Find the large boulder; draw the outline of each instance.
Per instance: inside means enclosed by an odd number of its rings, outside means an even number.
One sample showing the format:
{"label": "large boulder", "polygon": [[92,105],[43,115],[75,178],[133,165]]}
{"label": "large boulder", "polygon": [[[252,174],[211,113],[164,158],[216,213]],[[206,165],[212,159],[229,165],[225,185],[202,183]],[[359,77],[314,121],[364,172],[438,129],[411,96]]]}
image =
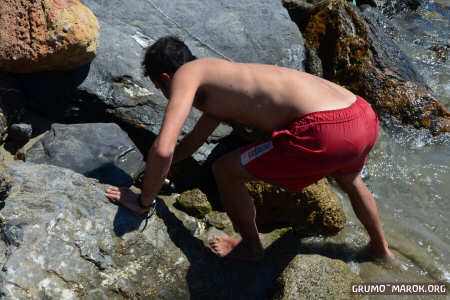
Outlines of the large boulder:
{"label": "large boulder", "polygon": [[[291,234],[276,232],[262,236],[263,243],[267,248],[264,260],[260,263],[250,263],[224,260],[217,257],[205,246],[210,235],[224,233],[214,228],[206,228],[204,223],[174,208],[175,199],[168,197],[157,202],[155,214],[147,220],[109,202],[104,195],[105,186],[68,169],[47,165],[26,162],[13,164],[0,173],[7,180],[9,190],[1,197],[0,226],[1,230],[0,241],[0,294],[6,299],[140,299],[266,299],[274,280],[298,253],[298,240]],[[329,259],[320,262],[321,269],[315,269],[319,274],[312,276],[308,270],[313,264],[304,258],[305,267],[301,267],[302,261],[294,267],[303,269],[324,291],[329,286],[336,286],[334,277],[322,273],[337,274],[333,269],[334,263],[328,264]],[[344,293],[349,289],[339,286],[340,292]],[[314,280],[319,276],[323,279],[319,283]]]}
{"label": "large boulder", "polygon": [[334,192],[326,179],[322,179],[317,182],[305,188],[299,192],[290,192],[278,187],[262,182],[253,182],[247,183],[247,187],[256,207],[256,221],[259,226],[279,226],[277,227],[293,226],[298,234],[303,236],[307,236],[320,234],[325,235],[333,235],[340,231],[344,226],[346,220],[342,205],[339,199]]}
{"label": "large boulder", "polygon": [[[255,62],[280,65],[302,70],[305,57],[303,40],[299,31],[279,1],[264,0],[238,1],[208,1],[207,5],[200,1],[180,0],[172,1],[158,0],[154,1],[138,0],[121,1],[83,0],[82,3],[91,9],[100,22],[100,43],[97,57],[91,64],[89,69],[85,68],[76,74],[52,73],[38,74],[24,78],[24,86],[29,88],[30,105],[51,119],[63,123],[69,120],[79,122],[97,122],[102,121],[115,122],[125,129],[144,154],[158,134],[167,102],[147,78],[143,77],[141,65],[144,49],[160,37],[171,34],[181,36],[197,57],[213,56],[236,61]],[[194,156],[199,161],[205,160],[218,139],[230,133],[231,127],[222,125],[211,136],[206,143]],[[191,130],[201,113],[194,109],[183,127],[182,135]],[[69,89],[71,83],[62,80],[78,83],[78,79],[82,82],[77,89]]]}
{"label": "large boulder", "polygon": [[53,124],[48,132],[39,139],[29,148],[25,154],[25,160],[30,162],[54,165],[71,169],[86,176],[98,179],[100,182],[120,186],[127,186],[131,185],[133,181],[144,169],[144,165],[143,156],[125,132],[117,125],[113,123],[96,123],[92,124],[75,124],[71,125],[57,124]]}
{"label": "large boulder", "polygon": [[[276,300],[317,299],[360,299],[362,296],[351,294],[350,291],[351,283],[363,282],[357,274],[353,273],[347,265],[342,260],[328,258],[318,255],[297,255],[288,265],[276,280],[276,293],[272,299]],[[322,282],[329,283],[324,287]]]}
{"label": "large boulder", "polygon": [[312,7],[305,7],[302,1],[290,0],[283,1],[293,17],[302,15],[298,10],[309,13],[306,24],[304,19],[295,19],[301,29],[307,45],[311,67],[309,71],[344,86],[369,101],[378,113],[392,115],[404,123],[413,125],[418,128],[427,128],[435,135],[450,131],[450,113],[431,93],[429,89],[423,82],[422,78],[417,74],[406,56],[398,47],[382,30],[377,24],[375,10],[368,10],[368,14],[363,14],[354,6],[343,0],[332,0],[324,1]]}
{"label": "large boulder", "polygon": [[43,0],[33,1],[5,0],[0,7],[0,70],[19,73],[28,73],[42,71],[72,69],[88,63],[95,57],[98,46],[98,36],[99,26],[95,17],[89,9],[75,0]]}

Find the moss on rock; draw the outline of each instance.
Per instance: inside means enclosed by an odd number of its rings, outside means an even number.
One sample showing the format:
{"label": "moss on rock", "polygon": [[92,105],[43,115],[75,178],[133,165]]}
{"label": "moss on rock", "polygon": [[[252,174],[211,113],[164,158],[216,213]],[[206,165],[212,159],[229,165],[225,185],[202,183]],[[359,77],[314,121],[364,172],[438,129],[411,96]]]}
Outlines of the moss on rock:
{"label": "moss on rock", "polygon": [[212,207],[208,200],[206,195],[198,189],[194,189],[187,191],[183,192],[177,199],[177,207],[184,211],[190,215],[199,218],[203,218],[212,211]]}
{"label": "moss on rock", "polygon": [[343,227],[346,220],[342,205],[326,179],[321,179],[316,183],[309,186],[299,192],[290,192],[278,187],[262,182],[251,182],[246,185],[257,209],[256,221],[258,225],[271,225],[280,224],[283,228],[287,224],[293,226],[299,235],[308,236],[317,234],[330,235],[337,234]]}

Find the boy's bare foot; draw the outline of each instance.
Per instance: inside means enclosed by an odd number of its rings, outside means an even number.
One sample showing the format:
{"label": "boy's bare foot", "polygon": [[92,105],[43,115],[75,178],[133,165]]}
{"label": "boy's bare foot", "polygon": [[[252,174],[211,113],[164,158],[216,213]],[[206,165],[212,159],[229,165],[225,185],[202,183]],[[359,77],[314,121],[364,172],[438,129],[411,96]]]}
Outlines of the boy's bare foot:
{"label": "boy's bare foot", "polygon": [[371,257],[376,261],[380,262],[381,263],[385,263],[389,264],[393,262],[395,260],[395,256],[393,252],[387,248],[381,248],[381,249],[376,247],[371,243],[370,243],[361,250],[361,254],[370,256]]}
{"label": "boy's bare foot", "polygon": [[375,259],[379,260],[385,263],[392,263],[395,259],[395,255],[388,249],[387,249],[382,252],[372,252]]}
{"label": "boy's bare foot", "polygon": [[253,261],[258,261],[262,259],[264,255],[264,249],[260,245],[252,247],[245,244],[242,240],[238,239],[230,238],[226,236],[218,236],[214,235],[209,239],[209,243],[211,247],[215,250],[220,257],[236,259],[240,260]]}

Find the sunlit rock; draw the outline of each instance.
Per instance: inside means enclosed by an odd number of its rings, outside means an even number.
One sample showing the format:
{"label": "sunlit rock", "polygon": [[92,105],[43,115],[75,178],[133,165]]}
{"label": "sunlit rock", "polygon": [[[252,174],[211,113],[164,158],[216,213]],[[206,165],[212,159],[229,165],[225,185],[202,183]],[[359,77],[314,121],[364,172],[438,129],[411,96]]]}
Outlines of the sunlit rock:
{"label": "sunlit rock", "polygon": [[27,73],[52,70],[63,70],[75,68],[88,63],[95,57],[97,51],[99,39],[99,26],[96,18],[89,9],[75,0],[43,0],[33,1],[5,0],[0,7],[0,69],[11,72],[20,73]]}
{"label": "sunlit rock", "polygon": [[[277,300],[315,299],[361,299],[360,295],[351,295],[350,290],[351,283],[361,282],[362,280],[357,274],[353,273],[347,265],[343,261],[329,258],[318,255],[297,255],[288,265],[276,280],[277,291],[272,299]],[[329,282],[326,286],[321,285],[324,282]]]}
{"label": "sunlit rock", "polygon": [[322,179],[298,192],[290,192],[267,183],[259,182],[253,182],[246,184],[256,208],[256,221],[258,225],[278,225],[282,227],[288,225],[293,226],[300,235],[307,236],[319,234],[328,235],[333,235],[340,231],[344,226],[346,220],[341,202],[334,192],[326,179]]}
{"label": "sunlit rock", "polygon": [[211,212],[212,208],[210,203],[208,201],[207,196],[198,189],[193,189],[195,190],[187,191],[183,192],[177,199],[177,204],[179,208],[191,215],[198,218],[202,218],[206,215]]}
{"label": "sunlit rock", "polygon": [[323,1],[313,7],[304,7],[300,1],[286,0],[285,5],[290,11],[292,16],[300,15],[297,10],[309,13],[306,24],[304,19],[295,19],[303,33],[308,48],[311,53],[309,60],[318,61],[310,64],[321,66],[322,70],[316,70],[316,74],[344,86],[369,101],[378,113],[392,115],[406,124],[411,124],[418,128],[427,128],[435,135],[450,131],[450,113],[432,94],[421,78],[416,72],[406,56],[398,47],[376,24],[371,14],[364,15],[353,5],[344,0],[335,0]]}

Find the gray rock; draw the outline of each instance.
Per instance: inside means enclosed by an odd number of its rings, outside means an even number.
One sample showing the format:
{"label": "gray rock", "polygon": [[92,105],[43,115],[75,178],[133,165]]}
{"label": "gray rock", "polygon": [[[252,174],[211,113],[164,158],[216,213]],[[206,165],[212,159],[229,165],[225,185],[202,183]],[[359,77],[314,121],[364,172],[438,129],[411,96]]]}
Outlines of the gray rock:
{"label": "gray rock", "polygon": [[226,213],[224,212],[212,211],[205,216],[205,220],[207,224],[216,228],[222,230],[229,235],[233,235],[232,234],[234,230],[233,225],[230,219]]}
{"label": "gray rock", "polygon": [[25,153],[25,160],[37,163],[49,164],[64,167],[93,178],[100,180],[100,182],[115,185],[124,186],[131,185],[132,181],[142,172],[145,166],[142,155],[125,132],[120,127],[113,123],[96,123],[94,124],[77,124],[71,125],[53,124],[49,132],[45,134],[42,138],[35,142],[31,148]]}
{"label": "gray rock", "polygon": [[[289,264],[279,277],[276,280],[276,285],[279,289],[273,298],[275,300],[285,300],[310,299],[360,299],[360,296],[350,294],[350,284],[363,281],[357,274],[353,273],[345,263],[339,260],[316,255],[297,255]],[[325,287],[323,282],[328,282]]]}
{"label": "gray rock", "polygon": [[5,255],[1,261],[2,265],[0,290],[7,299],[34,299],[55,298],[90,299],[94,298],[109,299],[120,296],[136,297],[157,296],[162,299],[179,299],[187,296],[186,284],[182,277],[186,272],[167,271],[179,260],[178,265],[185,265],[187,260],[178,258],[183,254],[175,247],[167,247],[170,241],[162,219],[152,219],[150,223],[157,222],[151,231],[144,233],[136,231],[144,220],[111,204],[104,196],[105,187],[96,182],[70,170],[52,166],[22,163],[11,166],[8,172],[12,183],[9,195],[1,212],[1,227],[2,231],[0,247]]}
{"label": "gray rock", "polygon": [[205,221],[210,225],[222,230],[226,228],[231,227],[233,226],[231,221],[228,216],[225,212],[212,211],[205,216]]}
{"label": "gray rock", "polygon": [[15,141],[22,142],[27,142],[32,136],[32,132],[33,130],[31,124],[20,123],[18,124],[12,124],[9,129],[8,132],[8,138],[9,138]]}
{"label": "gray rock", "polygon": [[[303,70],[305,56],[303,40],[299,31],[279,1],[265,0],[237,1],[213,1],[203,2],[188,0],[167,1],[163,0],[134,0],[117,2],[98,0],[81,0],[95,14],[99,21],[101,29],[98,55],[89,67],[64,75],[59,73],[39,75],[28,77],[30,85],[28,94],[34,107],[62,123],[72,120],[79,122],[97,122],[106,120],[115,122],[125,129],[136,144],[145,154],[153,140],[154,136],[158,134],[167,102],[142,73],[141,63],[145,47],[162,36],[172,34],[182,37],[197,57],[211,56],[219,57],[235,61],[254,62],[280,65]],[[230,133],[231,127],[224,125],[218,128],[194,156],[199,161],[204,161],[214,146],[216,140]],[[182,130],[182,135],[191,130],[200,115],[199,111],[193,109]],[[82,83],[77,89],[72,86]]]}
{"label": "gray rock", "polygon": [[[175,197],[167,197],[157,202],[155,214],[148,220],[110,202],[103,196],[106,186],[70,170],[54,166],[26,162],[10,165],[7,170],[0,173],[10,184],[8,196],[3,202],[3,207],[0,211],[1,228],[0,241],[0,294],[6,299],[211,299],[268,299],[268,291],[272,286],[272,282],[298,252],[298,242],[292,234],[262,235],[263,244],[267,247],[264,260],[259,263],[250,263],[224,260],[217,257],[205,245],[210,234],[225,234],[212,226],[207,232],[204,223],[174,208]],[[324,281],[319,283],[324,290],[333,284],[333,280],[323,274]],[[314,269],[318,272],[332,269],[333,263],[327,267],[325,262],[320,265],[323,269]]]}

